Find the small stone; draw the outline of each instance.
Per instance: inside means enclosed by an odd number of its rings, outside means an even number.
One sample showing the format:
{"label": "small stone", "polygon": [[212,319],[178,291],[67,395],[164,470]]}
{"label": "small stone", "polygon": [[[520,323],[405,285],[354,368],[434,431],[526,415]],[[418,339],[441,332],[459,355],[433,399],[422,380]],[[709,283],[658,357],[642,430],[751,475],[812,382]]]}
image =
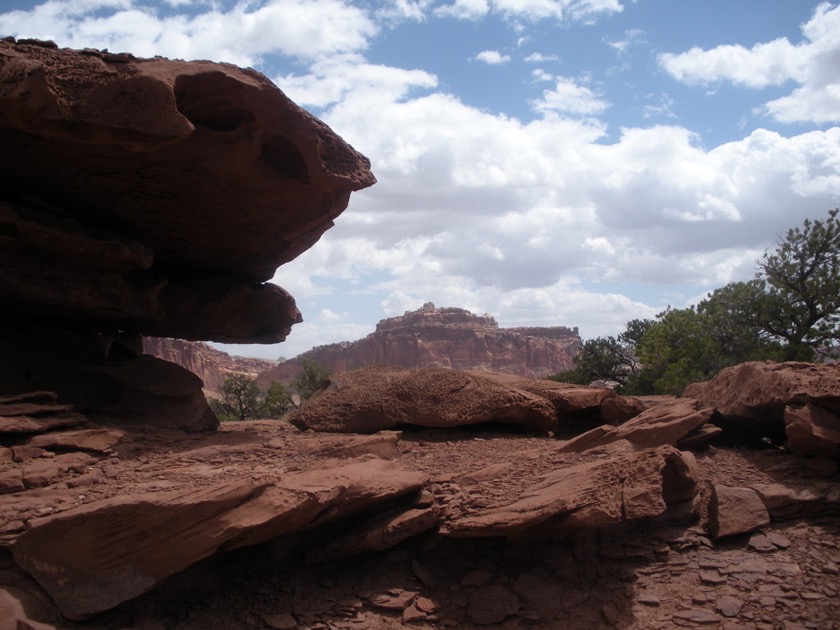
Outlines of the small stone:
{"label": "small stone", "polygon": [[822,568],[822,572],[826,574],[832,575],[836,575],[840,574],[840,567],[836,564],[832,562],[827,562]]}
{"label": "small stone", "polygon": [[726,583],[727,578],[717,573],[701,571],[699,576],[702,583],[712,585],[714,586],[719,585]]}
{"label": "small stone", "polygon": [[263,621],[271,628],[275,630],[294,630],[299,627],[296,621],[289,613],[281,613],[277,614],[267,614],[262,616]]}
{"label": "small stone", "polygon": [[488,582],[493,576],[491,572],[484,570],[474,570],[467,573],[461,578],[461,586],[482,586]]}
{"label": "small stone", "polygon": [[403,591],[399,589],[391,589],[397,591],[392,593],[375,596],[369,600],[373,607],[389,610],[397,610],[401,611],[406,609],[412,604],[418,593],[414,591]]}
{"label": "small stone", "polygon": [[432,613],[436,612],[439,608],[438,604],[432,600],[426,597],[420,596],[415,600],[414,604],[418,609],[426,613]]}
{"label": "small stone", "polygon": [[418,608],[416,602],[405,609],[402,614],[402,623],[410,623],[425,620],[427,617],[427,613]]}
{"label": "small stone", "polygon": [[771,532],[767,534],[767,538],[777,547],[781,549],[786,549],[791,546],[792,543],[790,539],[783,535],[775,532]]}
{"label": "small stone", "polygon": [[701,608],[691,608],[691,609],[673,614],[673,618],[684,621],[686,621],[700,625],[712,625],[720,623],[723,620],[721,616],[711,611]]}
{"label": "small stone", "polygon": [[801,594],[802,599],[807,600],[812,600],[810,601],[817,600],[825,598],[824,597],[823,593],[809,592],[805,592]]}
{"label": "small stone", "polygon": [[750,539],[748,543],[749,548],[762,553],[776,552],[777,548],[768,537],[762,534],[754,534]]}
{"label": "small stone", "polygon": [[642,604],[648,606],[655,607],[660,605],[661,603],[659,596],[651,593],[646,593],[639,596],[637,601]]}
{"label": "small stone", "polygon": [[716,605],[715,609],[725,617],[734,617],[739,614],[744,604],[744,600],[729,596],[723,596],[718,599]]}

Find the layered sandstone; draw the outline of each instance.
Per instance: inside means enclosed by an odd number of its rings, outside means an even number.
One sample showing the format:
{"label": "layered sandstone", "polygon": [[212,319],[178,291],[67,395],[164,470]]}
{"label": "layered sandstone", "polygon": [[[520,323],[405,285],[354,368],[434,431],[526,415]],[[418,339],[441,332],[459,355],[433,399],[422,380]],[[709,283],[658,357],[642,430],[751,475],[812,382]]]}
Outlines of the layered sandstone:
{"label": "layered sandstone", "polygon": [[165,338],[143,337],[143,352],[184,367],[202,379],[205,392],[219,392],[228,374],[235,373],[245,374],[253,378],[274,366],[277,362],[269,360],[231,355],[202,342]]}
{"label": "layered sandstone", "polygon": [[291,101],[261,73],[225,64],[116,56],[97,51],[60,49],[52,45],[0,41],[0,153],[4,166],[0,175],[0,231],[3,247],[0,290],[4,303],[3,318],[90,326],[189,339],[241,342],[281,342],[300,317],[291,295],[267,282],[278,267],[312,246],[347,205],[351,192],[375,183],[367,161],[327,127]]}
{"label": "layered sandstone", "polygon": [[205,429],[217,424],[202,395],[200,380],[179,367],[142,354],[141,335],[227,342],[272,343],[282,341],[301,317],[292,295],[269,281],[276,269],[313,245],[347,206],[350,193],[375,183],[367,160],[258,72],[225,64],[141,58],[104,51],[59,49],[53,42],[0,39],[0,272],[0,394],[49,389],[93,419]]}
{"label": "layered sandstone", "polygon": [[272,381],[288,382],[300,371],[302,360],[308,359],[327,366],[335,373],[370,365],[394,365],[406,368],[440,368],[487,371],[539,378],[554,374],[572,367],[573,358],[582,344],[576,328],[556,327],[500,328],[491,315],[478,316],[460,308],[437,308],[429,302],[422,309],[407,312],[402,316],[381,320],[373,333],[360,340],[320,346],[264,372],[257,380],[265,387]]}

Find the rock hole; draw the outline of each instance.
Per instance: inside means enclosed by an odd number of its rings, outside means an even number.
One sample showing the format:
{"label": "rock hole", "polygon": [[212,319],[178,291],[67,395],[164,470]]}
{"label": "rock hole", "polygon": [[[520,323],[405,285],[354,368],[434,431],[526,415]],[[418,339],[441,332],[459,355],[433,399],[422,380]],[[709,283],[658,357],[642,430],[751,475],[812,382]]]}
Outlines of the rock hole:
{"label": "rock hole", "polygon": [[299,180],[305,182],[309,181],[308,169],[301,153],[291,141],[280,135],[275,135],[268,138],[263,145],[263,159],[269,166],[280,173],[286,178]]}
{"label": "rock hole", "polygon": [[254,121],[254,116],[251,111],[235,103],[239,98],[239,83],[219,71],[197,75],[181,76],[176,79],[174,90],[178,111],[197,127],[201,127],[217,132],[229,132]]}

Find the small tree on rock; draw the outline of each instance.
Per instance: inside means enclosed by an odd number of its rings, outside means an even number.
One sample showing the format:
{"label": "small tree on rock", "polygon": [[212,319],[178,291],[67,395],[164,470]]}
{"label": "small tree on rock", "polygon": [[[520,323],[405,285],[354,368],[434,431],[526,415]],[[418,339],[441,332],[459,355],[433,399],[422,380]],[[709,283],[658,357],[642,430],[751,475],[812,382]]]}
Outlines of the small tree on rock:
{"label": "small tree on rock", "polygon": [[292,396],[288,389],[281,383],[273,380],[266,392],[263,402],[264,409],[267,415],[272,418],[278,418],[282,416],[293,407],[293,403]]}
{"label": "small tree on rock", "polygon": [[260,391],[255,380],[245,374],[235,373],[227,375],[221,389],[221,398],[218,408],[222,411],[222,415],[240,420],[256,417],[260,409]]}
{"label": "small tree on rock", "polygon": [[293,384],[299,395],[302,402],[311,397],[323,384],[331,374],[331,370],[326,366],[318,363],[310,359],[304,359],[301,361],[303,368],[302,372],[294,379]]}

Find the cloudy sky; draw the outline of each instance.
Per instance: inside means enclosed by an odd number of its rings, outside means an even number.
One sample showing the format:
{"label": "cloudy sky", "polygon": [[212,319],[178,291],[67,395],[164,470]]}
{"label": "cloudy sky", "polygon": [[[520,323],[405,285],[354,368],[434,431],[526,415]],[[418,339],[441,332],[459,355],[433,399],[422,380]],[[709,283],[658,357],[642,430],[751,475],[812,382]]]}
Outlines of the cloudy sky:
{"label": "cloudy sky", "polygon": [[753,276],[756,260],[787,229],[840,205],[840,5],[808,0],[244,0],[4,0],[0,6],[0,35],[54,39],[60,46],[106,48],[140,55],[225,61],[256,68],[371,159],[379,184],[352,197],[350,207],[314,248],[278,271],[275,281],[294,295],[305,318],[283,345],[225,347],[238,354],[291,357],[315,345],[359,338],[373,331],[377,321],[421,306],[426,301],[494,315],[501,325],[577,325],[584,338],[621,332],[625,321],[693,303],[716,287]]}

